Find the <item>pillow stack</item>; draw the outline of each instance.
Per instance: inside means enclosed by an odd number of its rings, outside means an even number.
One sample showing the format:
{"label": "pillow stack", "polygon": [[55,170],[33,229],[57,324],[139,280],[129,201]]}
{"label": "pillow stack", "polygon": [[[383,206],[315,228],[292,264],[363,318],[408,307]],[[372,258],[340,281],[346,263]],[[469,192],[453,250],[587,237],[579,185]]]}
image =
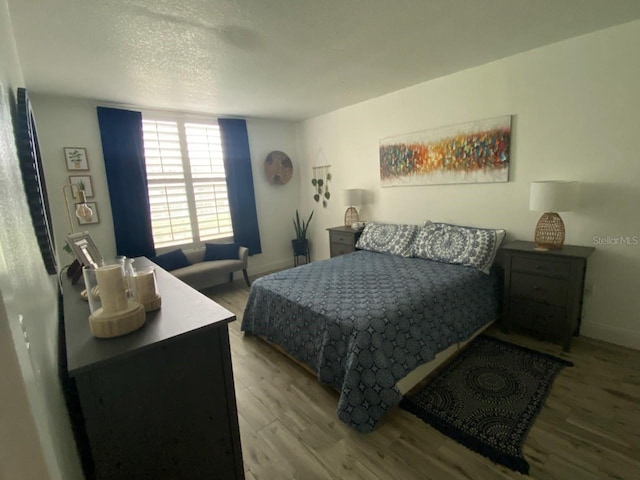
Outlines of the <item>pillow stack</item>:
{"label": "pillow stack", "polygon": [[366,226],[356,245],[358,249],[409,257],[417,257],[435,261],[472,267],[488,274],[506,232],[502,229],[488,229],[460,226],[443,223],[433,223],[428,221],[421,227],[416,225],[371,223]]}
{"label": "pillow stack", "polygon": [[499,247],[506,234],[506,230],[498,229],[486,229],[453,225],[442,223],[430,223],[422,227],[416,236],[413,246],[413,256],[446,263],[457,264],[473,267],[489,275],[489,273]]}

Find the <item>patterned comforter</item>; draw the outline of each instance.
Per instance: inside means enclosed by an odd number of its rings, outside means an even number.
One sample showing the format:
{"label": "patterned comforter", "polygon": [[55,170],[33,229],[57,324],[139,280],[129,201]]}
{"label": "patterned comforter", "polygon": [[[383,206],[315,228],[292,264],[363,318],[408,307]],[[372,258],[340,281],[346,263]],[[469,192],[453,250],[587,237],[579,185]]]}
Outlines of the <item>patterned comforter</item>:
{"label": "patterned comforter", "polygon": [[262,336],[316,371],[319,379],[340,391],[338,417],[359,432],[368,432],[376,428],[385,412],[398,404],[402,397],[395,383],[416,367],[433,359],[436,354],[453,344],[467,339],[477,329],[497,317],[499,306],[499,285],[497,272],[487,275],[468,267],[365,251],[357,252],[283,271],[258,279],[253,283],[242,322],[242,330]]}

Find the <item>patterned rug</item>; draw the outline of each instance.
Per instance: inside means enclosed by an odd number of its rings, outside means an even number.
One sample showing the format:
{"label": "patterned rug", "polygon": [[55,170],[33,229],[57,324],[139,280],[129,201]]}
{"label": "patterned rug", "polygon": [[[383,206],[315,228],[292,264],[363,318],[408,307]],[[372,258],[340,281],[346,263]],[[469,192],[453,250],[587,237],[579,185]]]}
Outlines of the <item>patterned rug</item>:
{"label": "patterned rug", "polygon": [[404,398],[400,406],[459,443],[499,464],[521,473],[528,474],[529,466],[522,454],[523,443],[548,394],[554,380],[562,368],[573,364],[562,359],[522,347],[481,334],[457,357],[431,380],[422,390]]}

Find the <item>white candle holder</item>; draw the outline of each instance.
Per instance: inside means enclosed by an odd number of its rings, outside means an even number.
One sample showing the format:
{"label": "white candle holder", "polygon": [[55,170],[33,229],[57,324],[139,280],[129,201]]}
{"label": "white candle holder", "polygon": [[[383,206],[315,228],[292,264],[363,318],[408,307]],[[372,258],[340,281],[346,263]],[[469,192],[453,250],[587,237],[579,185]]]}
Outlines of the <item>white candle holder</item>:
{"label": "white candle holder", "polygon": [[126,258],[124,262],[124,273],[125,285],[128,299],[138,301],[136,280],[135,278],[135,274],[134,259]]}
{"label": "white candle holder", "polygon": [[121,264],[114,264],[95,268],[86,266],[82,268],[91,314],[89,318],[90,330],[95,337],[108,338],[124,335],[140,328],[145,323],[145,309],[138,301],[128,299],[123,270]]}
{"label": "white candle holder", "polygon": [[135,275],[135,279],[138,301],[143,305],[146,312],[149,312],[157,310],[161,307],[161,298],[158,293],[155,268],[151,266],[136,269]]}

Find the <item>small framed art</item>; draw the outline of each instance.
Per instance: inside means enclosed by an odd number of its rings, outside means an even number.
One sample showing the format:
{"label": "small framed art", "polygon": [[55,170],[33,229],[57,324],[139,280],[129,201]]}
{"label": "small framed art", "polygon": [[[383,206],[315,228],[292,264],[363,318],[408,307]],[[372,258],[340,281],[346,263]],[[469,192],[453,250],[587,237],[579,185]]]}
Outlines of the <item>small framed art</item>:
{"label": "small framed art", "polygon": [[69,176],[69,181],[71,184],[76,186],[79,190],[84,190],[86,198],[93,198],[94,194],[92,185],[91,176],[87,175],[81,176]]}
{"label": "small framed art", "polygon": [[103,258],[99,251],[90,234],[86,231],[82,232],[70,234],[66,236],[68,244],[79,262],[83,265],[88,266],[90,265],[97,269],[103,262]]}
{"label": "small framed art", "polygon": [[64,153],[66,165],[68,171],[88,171],[89,167],[86,149],[78,147],[64,147]]}
{"label": "small framed art", "polygon": [[[87,206],[91,209],[93,213],[90,220],[88,221],[87,221],[82,218],[78,218],[78,223],[81,225],[96,224],[100,223],[97,207],[96,202],[87,202]],[[81,204],[77,203],[79,204],[75,204],[76,209]]]}

